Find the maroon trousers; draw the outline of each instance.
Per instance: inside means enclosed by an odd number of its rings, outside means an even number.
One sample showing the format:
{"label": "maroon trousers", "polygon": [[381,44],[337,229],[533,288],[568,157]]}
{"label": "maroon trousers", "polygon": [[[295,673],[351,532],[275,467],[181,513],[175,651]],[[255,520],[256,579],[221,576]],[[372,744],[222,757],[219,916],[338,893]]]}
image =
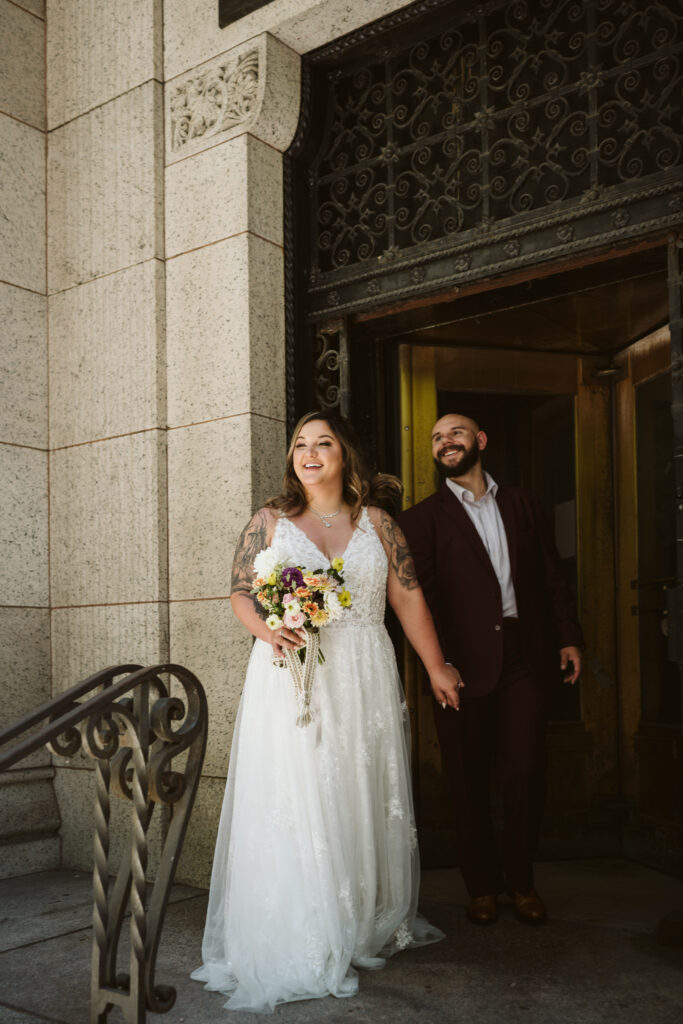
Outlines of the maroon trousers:
{"label": "maroon trousers", "polygon": [[[434,713],[444,766],[450,781],[454,801],[459,865],[470,896],[501,893],[505,888],[527,894],[533,887],[532,861],[539,830],[545,789],[545,748],[546,702],[544,689],[530,677],[520,640],[517,620],[504,620],[504,655],[501,676],[494,691],[484,696],[467,698],[466,683],[459,711],[444,709],[434,701]],[[491,817],[490,800],[492,773],[495,784],[503,799],[504,825],[500,852],[496,842]]]}

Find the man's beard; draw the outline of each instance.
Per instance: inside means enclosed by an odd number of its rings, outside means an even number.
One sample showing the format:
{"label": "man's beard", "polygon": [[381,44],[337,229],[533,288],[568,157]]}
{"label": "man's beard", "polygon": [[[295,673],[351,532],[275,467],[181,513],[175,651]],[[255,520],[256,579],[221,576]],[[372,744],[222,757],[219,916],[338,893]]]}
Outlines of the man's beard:
{"label": "man's beard", "polygon": [[456,466],[445,466],[438,457],[433,460],[442,481],[447,478],[458,478],[464,475],[473,468],[480,462],[480,451],[475,441],[470,449],[465,449],[460,460]]}

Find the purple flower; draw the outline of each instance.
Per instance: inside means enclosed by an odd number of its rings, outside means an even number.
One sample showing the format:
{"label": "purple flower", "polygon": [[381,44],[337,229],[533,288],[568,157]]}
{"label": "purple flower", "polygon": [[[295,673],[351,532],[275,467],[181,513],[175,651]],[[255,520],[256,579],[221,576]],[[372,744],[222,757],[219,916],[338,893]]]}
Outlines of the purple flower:
{"label": "purple flower", "polygon": [[285,587],[295,588],[303,586],[303,576],[300,570],[295,567],[288,567],[282,570],[282,582]]}

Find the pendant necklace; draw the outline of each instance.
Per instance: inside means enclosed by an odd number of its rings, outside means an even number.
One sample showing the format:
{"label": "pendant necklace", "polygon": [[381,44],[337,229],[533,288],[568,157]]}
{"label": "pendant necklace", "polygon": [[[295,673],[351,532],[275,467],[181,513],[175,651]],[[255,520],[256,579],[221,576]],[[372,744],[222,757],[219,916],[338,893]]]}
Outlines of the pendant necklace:
{"label": "pendant necklace", "polygon": [[332,528],[333,523],[327,522],[327,520],[335,517],[341,512],[341,507],[335,511],[330,513],[321,513],[309,505],[309,509],[320,519],[323,524],[325,528]]}

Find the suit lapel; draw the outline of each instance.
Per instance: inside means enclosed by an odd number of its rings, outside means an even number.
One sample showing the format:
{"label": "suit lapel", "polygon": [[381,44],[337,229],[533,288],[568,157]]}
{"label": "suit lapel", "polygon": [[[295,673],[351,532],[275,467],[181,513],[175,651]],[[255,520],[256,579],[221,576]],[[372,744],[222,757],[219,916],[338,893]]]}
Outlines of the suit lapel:
{"label": "suit lapel", "polygon": [[511,577],[513,583],[516,578],[517,564],[517,534],[514,511],[508,493],[504,487],[499,487],[496,496],[496,500],[503,522],[507,539],[510,563]]}
{"label": "suit lapel", "polygon": [[444,514],[451,526],[455,522],[458,531],[475,552],[489,571],[495,576],[495,572],[487,551],[475,526],[459,500],[450,489],[446,483],[444,483],[439,494]]}

